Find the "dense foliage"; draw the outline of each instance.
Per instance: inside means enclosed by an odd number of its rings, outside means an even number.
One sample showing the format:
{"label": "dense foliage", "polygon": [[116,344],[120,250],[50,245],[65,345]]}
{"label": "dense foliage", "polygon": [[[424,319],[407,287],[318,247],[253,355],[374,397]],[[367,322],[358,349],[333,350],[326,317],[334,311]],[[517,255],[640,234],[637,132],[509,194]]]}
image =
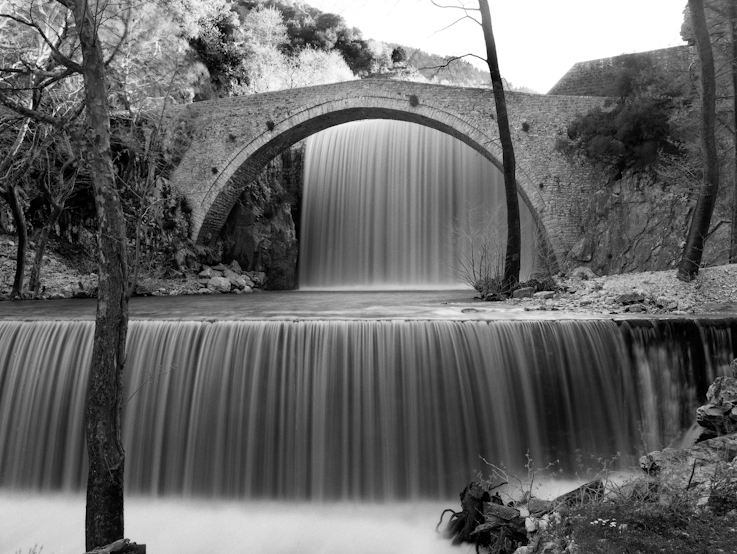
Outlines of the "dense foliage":
{"label": "dense foliage", "polygon": [[602,96],[610,97],[603,108],[597,107],[578,117],[569,124],[567,131],[569,141],[559,141],[558,149],[570,153],[579,153],[592,160],[610,168],[617,179],[627,170],[637,171],[651,166],[657,162],[661,153],[678,154],[680,150],[680,142],[672,122],[679,117],[679,111],[688,106],[690,100],[682,83],[672,83],[649,59],[635,55],[617,57],[614,78],[608,81],[601,92]]}

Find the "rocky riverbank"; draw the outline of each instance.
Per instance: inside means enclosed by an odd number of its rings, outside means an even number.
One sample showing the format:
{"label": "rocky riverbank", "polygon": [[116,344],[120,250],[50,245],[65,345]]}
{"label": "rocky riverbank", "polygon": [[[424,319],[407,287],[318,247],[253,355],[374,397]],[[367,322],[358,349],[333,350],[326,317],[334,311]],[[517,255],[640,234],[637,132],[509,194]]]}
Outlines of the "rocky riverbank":
{"label": "rocky riverbank", "polygon": [[[556,291],[535,292],[529,289],[516,291],[515,298],[504,300],[505,304],[517,305],[529,311],[575,311],[589,313],[616,314],[631,313],[678,314],[737,313],[737,264],[704,268],[697,279],[690,283],[684,283],[676,279],[676,271],[647,272],[598,277],[584,267],[554,278]],[[236,264],[204,266],[194,269],[143,271],[135,293],[141,296],[155,296],[201,294],[241,294],[259,291],[267,285],[264,273],[245,272]],[[97,285],[93,261],[78,255],[64,255],[50,249],[44,259],[41,299],[49,299],[94,296]],[[0,234],[0,299],[8,299],[15,269],[15,236]],[[33,248],[27,254],[27,275],[33,260]],[[469,291],[469,300],[476,293]]]}
{"label": "rocky riverbank", "polygon": [[[689,284],[676,279],[676,270],[635,273],[599,277],[581,267],[568,275],[554,278],[559,290],[555,292],[548,291],[523,293],[524,297],[507,301],[521,306],[530,311],[560,310],[610,314],[634,313],[675,314],[737,313],[737,264],[703,268],[698,277]],[[515,291],[518,297],[521,291]]]}

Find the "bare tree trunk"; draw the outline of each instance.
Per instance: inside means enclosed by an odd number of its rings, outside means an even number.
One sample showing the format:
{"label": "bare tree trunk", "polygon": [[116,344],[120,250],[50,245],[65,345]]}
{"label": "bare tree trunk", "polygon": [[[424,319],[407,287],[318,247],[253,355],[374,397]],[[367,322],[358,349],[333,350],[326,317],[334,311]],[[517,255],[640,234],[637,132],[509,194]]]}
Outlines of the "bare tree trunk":
{"label": "bare tree trunk", "polygon": [[690,0],[688,1],[700,64],[701,117],[700,132],[704,176],[691,222],[682,258],[678,265],[677,278],[683,281],[691,281],[698,273],[703,253],[705,239],[708,233],[711,218],[716,200],[719,183],[719,168],[715,134],[715,73],[712,49],[704,11],[703,0]]}
{"label": "bare tree trunk", "polygon": [[737,3],[733,2],[728,2],[731,48],[731,63],[732,89],[733,131],[734,132],[733,139],[733,176],[734,180],[733,187],[733,199],[731,225],[731,237],[729,259],[729,263],[737,263]]}
{"label": "bare tree trunk", "polygon": [[126,292],[128,277],[125,226],[120,200],[117,192],[110,145],[110,122],[103,50],[97,35],[95,5],[86,0],[58,0],[72,10],[81,47],[87,116],[89,160],[95,197],[98,225],[98,299],[86,417],[86,434],[89,463],[86,504],[86,550],[106,545],[124,538],[124,504],[123,500],[124,452],[121,440],[121,415],[126,341],[128,321],[128,302]]}
{"label": "bare tree trunk", "polygon": [[41,284],[41,275],[43,264],[43,258],[51,233],[63,210],[68,199],[74,191],[77,177],[77,169],[71,178],[65,180],[64,173],[68,166],[74,163],[74,157],[62,165],[57,178],[59,187],[54,189],[56,193],[55,195],[47,181],[41,180],[41,184],[45,196],[51,207],[51,212],[38,237],[36,243],[34,262],[30,273],[29,288],[35,299],[38,295]]}
{"label": "bare tree trunk", "polygon": [[22,298],[23,286],[23,280],[25,268],[25,256],[27,248],[27,227],[22,206],[19,199],[15,185],[9,185],[4,192],[3,197],[9,205],[17,231],[18,239],[16,254],[16,269],[11,294],[11,298]]}
{"label": "bare tree trunk", "polygon": [[13,285],[11,292],[11,298],[22,298],[23,277],[25,268],[25,256],[27,245],[27,228],[24,211],[18,197],[17,188],[17,178],[24,172],[26,164],[31,160],[28,156],[18,167],[13,168],[13,162],[18,161],[16,158],[29,129],[29,119],[26,118],[20,128],[10,150],[0,164],[0,179],[7,179],[5,186],[0,186],[0,196],[9,204],[18,235],[18,240],[16,260],[16,268]]}
{"label": "bare tree trunk", "polygon": [[51,232],[60,216],[63,210],[63,205],[54,204],[52,208],[52,212],[47,220],[36,241],[35,255],[29,278],[29,290],[35,299],[38,296],[41,282],[41,275],[43,263],[43,258]]}
{"label": "bare tree trunk", "polygon": [[521,244],[520,215],[516,182],[516,167],[513,144],[509,126],[508,115],[502,79],[499,68],[497,55],[488,0],[478,0],[482,18],[482,27],[486,44],[487,58],[495,101],[500,139],[503,155],[503,168],[507,213],[507,241],[502,289],[503,293],[509,293],[515,284],[519,282]]}

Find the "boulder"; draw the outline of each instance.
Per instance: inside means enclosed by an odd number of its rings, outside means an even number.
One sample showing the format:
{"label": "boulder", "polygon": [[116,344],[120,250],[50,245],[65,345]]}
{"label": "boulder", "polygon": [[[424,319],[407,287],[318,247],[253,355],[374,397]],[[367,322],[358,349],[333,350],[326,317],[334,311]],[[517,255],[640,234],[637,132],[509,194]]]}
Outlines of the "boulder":
{"label": "boulder", "polygon": [[211,278],[208,282],[207,287],[214,292],[227,293],[231,291],[231,284],[229,280],[224,277],[216,277]]}
{"label": "boulder", "polygon": [[524,298],[528,298],[532,297],[535,293],[534,287],[523,287],[513,291],[512,296],[517,299]]}
{"label": "boulder", "polygon": [[257,286],[262,287],[265,285],[267,278],[266,274],[263,272],[252,272],[249,276],[253,283]]}
{"label": "boulder", "polygon": [[534,297],[542,300],[546,300],[554,298],[556,292],[552,291],[541,291],[536,293],[535,292]]}
{"label": "boulder", "polygon": [[697,408],[697,423],[706,429],[709,436],[719,436],[737,432],[737,377],[718,377],[707,391],[707,404]]}
{"label": "boulder", "polygon": [[223,272],[223,277],[227,279],[231,283],[232,287],[239,289],[244,289],[247,285],[246,278],[238,274],[230,268],[226,268]]}
{"label": "boulder", "polygon": [[669,500],[684,494],[691,496],[701,505],[708,503],[712,491],[716,489],[720,479],[737,470],[737,435],[733,434],[711,439],[701,442],[688,449],[675,449],[669,448],[651,453],[640,458],[640,467],[651,478],[650,491],[663,500]]}
{"label": "boulder", "polygon": [[644,294],[640,291],[634,291],[626,293],[615,296],[615,302],[625,305],[640,304],[644,302],[645,298]]}

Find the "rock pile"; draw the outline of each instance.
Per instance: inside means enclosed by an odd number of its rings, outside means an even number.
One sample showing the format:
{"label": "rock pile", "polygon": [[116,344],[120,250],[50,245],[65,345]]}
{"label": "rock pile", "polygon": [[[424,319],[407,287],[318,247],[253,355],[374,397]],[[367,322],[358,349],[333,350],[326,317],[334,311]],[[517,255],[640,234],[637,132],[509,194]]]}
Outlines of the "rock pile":
{"label": "rock pile", "polygon": [[683,315],[695,313],[737,312],[737,286],[728,281],[737,275],[737,265],[704,268],[698,279],[690,284],[677,281],[675,271],[637,273],[597,277],[588,267],[577,268],[566,275],[559,275],[553,278],[554,286],[542,290],[524,285],[513,292],[512,298],[505,298],[491,292],[485,299],[518,306],[526,311],[569,311],[606,314],[666,314]]}
{"label": "rock pile", "polygon": [[732,377],[718,377],[709,388],[707,394],[707,404],[697,409],[697,422],[703,429],[699,442],[689,449],[676,449],[668,448],[648,454],[640,459],[641,468],[651,480],[650,489],[663,500],[684,494],[694,498],[699,506],[711,505],[715,502],[721,503],[724,490],[734,491],[733,508],[737,508],[737,359],[731,363]]}
{"label": "rock pile", "polygon": [[266,280],[266,275],[262,272],[243,272],[237,260],[234,260],[227,266],[221,263],[214,266],[204,266],[198,275],[198,279],[199,287],[196,294],[231,293],[240,294],[247,293],[251,293],[262,288]]}
{"label": "rock pile", "polygon": [[697,423],[706,430],[701,436],[713,437],[737,433],[737,359],[731,365],[733,377],[718,377],[707,391],[707,404],[697,409]]}

